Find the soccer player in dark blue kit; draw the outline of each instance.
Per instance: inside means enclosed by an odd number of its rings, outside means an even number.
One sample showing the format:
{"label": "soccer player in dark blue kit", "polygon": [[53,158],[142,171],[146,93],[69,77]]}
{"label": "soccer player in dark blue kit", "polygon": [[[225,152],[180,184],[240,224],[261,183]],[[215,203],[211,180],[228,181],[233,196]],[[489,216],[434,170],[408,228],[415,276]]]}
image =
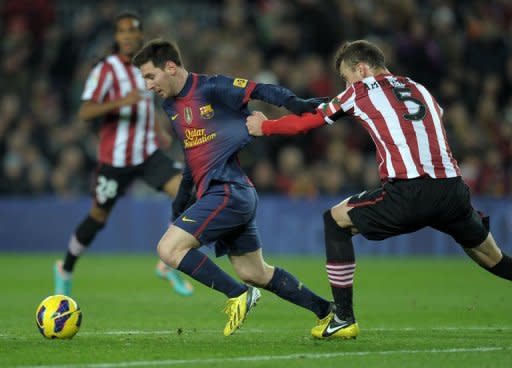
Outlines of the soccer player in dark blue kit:
{"label": "soccer player in dark blue kit", "polygon": [[[173,206],[177,218],[160,240],[158,247],[159,256],[167,265],[176,268],[209,287],[225,294],[228,298],[225,311],[228,315],[228,321],[224,329],[224,336],[232,335],[242,324],[248,313],[260,297],[260,291],[254,286],[259,286],[293,303],[312,311],[320,319],[324,318],[331,312],[331,303],[315,294],[285,270],[267,264],[263,259],[260,239],[255,221],[258,198],[254,187],[240,166],[236,155],[251,139],[245,125],[245,120],[250,114],[247,104],[250,99],[256,99],[278,106],[283,106],[297,114],[314,111],[319,101],[300,99],[287,89],[275,85],[259,84],[240,78],[235,79],[221,75],[209,76],[190,73],[184,68],[176,45],[158,38],[145,45],[133,58],[133,64],[140,68],[148,89],[157,92],[164,100],[163,106],[170,119],[174,133],[183,146],[186,164],[181,185]],[[237,274],[247,285],[232,278],[196,248],[209,243],[215,243],[216,256],[227,254]],[[198,200],[185,210],[195,184]]]}

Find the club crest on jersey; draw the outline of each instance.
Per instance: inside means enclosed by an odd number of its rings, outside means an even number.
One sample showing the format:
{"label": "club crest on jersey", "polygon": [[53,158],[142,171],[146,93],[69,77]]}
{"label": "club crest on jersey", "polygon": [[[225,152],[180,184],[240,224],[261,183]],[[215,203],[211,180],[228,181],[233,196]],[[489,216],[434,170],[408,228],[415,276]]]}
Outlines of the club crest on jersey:
{"label": "club crest on jersey", "polygon": [[211,119],[214,115],[214,111],[210,103],[206,105],[202,106],[199,109],[201,117],[201,118],[206,119]]}
{"label": "club crest on jersey", "polygon": [[190,107],[185,107],[184,112],[184,114],[185,120],[187,124],[191,124],[193,119],[193,115],[192,110]]}
{"label": "club crest on jersey", "polygon": [[237,78],[235,80],[234,78],[233,84],[235,87],[244,88],[247,86],[248,81],[247,79]]}

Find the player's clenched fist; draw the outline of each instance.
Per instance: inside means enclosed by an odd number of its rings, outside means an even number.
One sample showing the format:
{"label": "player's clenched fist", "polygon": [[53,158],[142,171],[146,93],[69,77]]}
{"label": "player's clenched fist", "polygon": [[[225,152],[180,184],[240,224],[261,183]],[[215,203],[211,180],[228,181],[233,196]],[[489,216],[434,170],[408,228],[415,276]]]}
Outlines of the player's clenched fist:
{"label": "player's clenched fist", "polygon": [[246,120],[246,124],[249,134],[255,136],[262,136],[263,134],[262,129],[262,125],[263,121],[267,120],[267,118],[262,112],[258,111],[253,111],[252,115],[248,116]]}

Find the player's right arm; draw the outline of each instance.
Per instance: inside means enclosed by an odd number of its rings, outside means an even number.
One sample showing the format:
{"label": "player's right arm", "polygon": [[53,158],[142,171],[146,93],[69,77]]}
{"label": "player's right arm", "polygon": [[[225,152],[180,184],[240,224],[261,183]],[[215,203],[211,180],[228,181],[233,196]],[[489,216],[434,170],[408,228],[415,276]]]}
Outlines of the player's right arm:
{"label": "player's right arm", "polygon": [[82,96],[83,103],[80,107],[78,114],[79,118],[83,120],[91,120],[105,115],[120,108],[122,106],[135,104],[143,97],[136,88],[123,97],[111,100],[105,101],[105,98],[110,89],[113,88],[113,71],[111,65],[103,61],[97,64],[95,68],[91,72],[88,77]]}
{"label": "player's right arm", "polygon": [[258,100],[280,107],[282,106],[296,115],[300,115],[306,113],[316,113],[316,109],[320,104],[329,98],[324,97],[305,99],[296,96],[293,92],[286,88],[278,85],[258,83],[252,92],[250,98],[253,99]]}
{"label": "player's right arm", "polygon": [[113,111],[118,109],[123,106],[136,104],[142,97],[138,90],[132,90],[125,96],[121,98],[107,102],[97,103],[91,100],[84,101],[80,107],[78,114],[79,118],[83,120],[89,120],[97,118],[107,114]]}
{"label": "player's right arm", "polygon": [[281,86],[270,84],[255,83],[254,81],[240,78],[233,78],[221,75],[214,76],[215,93],[216,98],[221,100],[225,104],[234,109],[239,109],[251,100],[258,100],[280,107],[282,106],[297,115],[309,112],[315,112],[320,103],[324,102],[327,98],[319,98],[303,99],[298,97],[291,91]]}
{"label": "player's right arm", "polygon": [[318,107],[316,113],[305,113],[300,116],[292,115],[286,115],[278,119],[272,120],[267,119],[263,113],[255,111],[252,115],[248,117],[246,125],[250,134],[254,136],[269,135],[294,135],[303,133],[326,124],[332,124],[340,117],[344,115],[352,115],[354,108],[355,92],[353,86],[352,85],[329,102],[321,103]]}

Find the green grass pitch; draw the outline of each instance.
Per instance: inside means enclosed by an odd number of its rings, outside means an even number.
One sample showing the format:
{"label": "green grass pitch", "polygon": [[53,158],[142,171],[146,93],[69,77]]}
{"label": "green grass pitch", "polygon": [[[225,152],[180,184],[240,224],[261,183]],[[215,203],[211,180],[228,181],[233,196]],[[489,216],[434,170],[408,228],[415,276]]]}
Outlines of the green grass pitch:
{"label": "green grass pitch", "polygon": [[[40,301],[52,292],[52,263],[57,256],[45,254],[38,255],[2,254],[0,258],[0,367],[22,366],[114,368],[119,367],[440,367],[512,367],[512,283],[497,278],[485,272],[465,258],[362,258],[358,260],[355,282],[355,308],[362,334],[355,341],[317,341],[310,338],[309,331],[316,321],[313,315],[264,291],[258,306],[252,311],[242,329],[228,338],[221,334],[227,317],[222,313],[225,297],[194,282],[196,293],[191,297],[176,296],[165,281],[156,278],[153,271],[156,258],[148,255],[101,255],[96,253],[85,256],[77,266],[73,295],[83,310],[82,328],[74,340],[45,340],[36,329],[35,310]],[[322,259],[313,257],[280,257],[267,257],[273,263],[287,269],[320,294],[328,298],[330,294]],[[221,266],[231,271],[226,259],[218,259]]]}

